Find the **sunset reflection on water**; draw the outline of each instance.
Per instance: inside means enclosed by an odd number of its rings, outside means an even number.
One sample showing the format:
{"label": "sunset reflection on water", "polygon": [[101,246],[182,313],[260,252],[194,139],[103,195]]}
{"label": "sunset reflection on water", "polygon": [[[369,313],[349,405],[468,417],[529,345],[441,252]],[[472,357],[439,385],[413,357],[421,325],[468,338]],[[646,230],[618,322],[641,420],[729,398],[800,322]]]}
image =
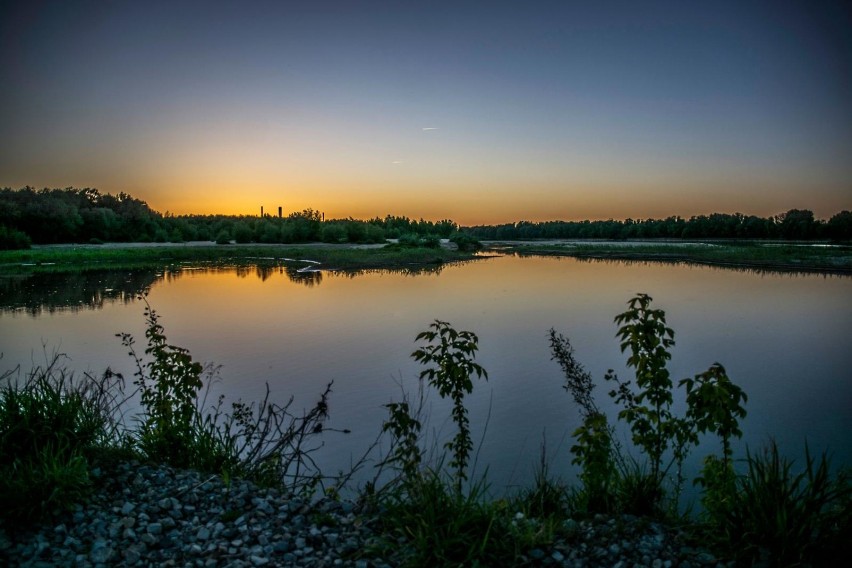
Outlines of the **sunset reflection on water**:
{"label": "sunset reflection on water", "polygon": [[[547,332],[552,326],[570,338],[578,358],[598,381],[597,397],[603,408],[611,410],[602,376],[610,368],[629,379],[616,339],[613,318],[638,291],[652,295],[655,307],[664,309],[677,342],[670,365],[673,379],[692,377],[718,360],[749,396],[744,442],[754,449],[772,437],[790,453],[798,456],[807,440],[813,452],[830,446],[838,463],[852,464],[852,450],[847,434],[852,428],[852,360],[847,343],[852,334],[852,278],[814,275],[768,274],[679,265],[583,261],[571,259],[499,257],[416,275],[379,271],[354,275],[334,271],[297,275],[300,264],[179,270],[166,277],[142,278],[170,342],[188,348],[196,360],[220,363],[222,379],[212,390],[233,399],[256,400],[263,395],[266,381],[280,400],[295,395],[298,408],[310,406],[327,381],[334,380],[330,427],[352,429],[352,434],[327,434],[322,460],[330,474],[348,466],[378,434],[386,412],[381,406],[401,396],[399,382],[414,393],[419,369],[410,357],[416,334],[437,318],[480,335],[478,362],[488,370],[489,382],[479,382],[468,400],[474,437],[478,442],[487,423],[478,465],[499,488],[529,481],[544,436],[554,472],[570,477],[570,434],[579,424],[577,413],[548,350]],[[132,365],[114,334],[125,330],[144,340],[142,305],[136,301],[101,302],[98,310],[4,311],[0,316],[4,368],[37,360],[42,343],[68,353],[74,369],[99,371],[108,366],[132,376]],[[446,403],[431,395],[431,430],[451,434]],[[710,440],[703,450],[718,451]]]}

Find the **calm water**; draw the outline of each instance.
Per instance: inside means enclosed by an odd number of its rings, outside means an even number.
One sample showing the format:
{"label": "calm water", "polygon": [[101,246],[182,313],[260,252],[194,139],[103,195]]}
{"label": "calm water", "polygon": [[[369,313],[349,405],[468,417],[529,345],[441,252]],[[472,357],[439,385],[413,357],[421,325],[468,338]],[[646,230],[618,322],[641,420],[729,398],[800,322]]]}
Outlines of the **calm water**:
{"label": "calm water", "polygon": [[[330,427],[352,429],[351,435],[327,433],[320,460],[329,474],[345,468],[374,440],[386,415],[382,405],[400,398],[400,385],[415,392],[419,368],[411,359],[415,335],[437,317],[480,336],[479,362],[489,371],[489,381],[477,384],[468,404],[476,440],[483,436],[477,471],[487,466],[494,488],[527,483],[538,459],[542,439],[546,439],[552,471],[570,479],[570,433],[578,426],[577,413],[548,350],[547,329],[554,327],[572,339],[578,357],[600,382],[609,367],[628,379],[612,319],[636,292],[648,292],[666,313],[677,343],[670,366],[674,379],[693,376],[717,360],[749,395],[744,442],[754,449],[774,437],[788,454],[800,455],[806,440],[812,449],[831,448],[837,464],[852,465],[852,277],[775,274],[656,264],[578,261],[573,259],[500,257],[417,275],[384,272],[296,274],[295,267],[203,269],[177,268],[162,271],[101,273],[59,278],[47,276],[0,281],[0,369],[44,361],[42,346],[69,354],[72,369],[101,371],[107,366],[132,376],[132,365],[114,334],[125,330],[144,342],[143,307],[133,293],[146,288],[172,343],[188,348],[197,360],[222,364],[222,381],[213,389],[232,398],[259,399],[267,382],[281,401],[294,394],[297,407],[310,407],[328,380],[334,380]],[[446,404],[432,395],[430,429],[438,434],[451,432]],[[598,401],[608,408],[607,385],[599,386]],[[710,441],[703,449],[718,450]]]}

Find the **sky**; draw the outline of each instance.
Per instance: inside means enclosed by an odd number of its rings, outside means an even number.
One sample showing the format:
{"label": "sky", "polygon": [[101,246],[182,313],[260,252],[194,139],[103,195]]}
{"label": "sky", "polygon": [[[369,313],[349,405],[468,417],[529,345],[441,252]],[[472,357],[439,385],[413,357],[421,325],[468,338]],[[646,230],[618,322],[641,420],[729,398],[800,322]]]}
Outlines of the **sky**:
{"label": "sky", "polygon": [[819,219],[852,207],[852,5],[847,2],[606,2],[474,2],[246,1],[0,1],[0,187],[93,187],[108,193],[128,192],[162,213],[242,214],[311,208],[325,212],[327,218],[398,215],[435,220],[449,218],[466,225],[520,221],[684,217],[723,211],[768,216],[795,208],[812,210]]}

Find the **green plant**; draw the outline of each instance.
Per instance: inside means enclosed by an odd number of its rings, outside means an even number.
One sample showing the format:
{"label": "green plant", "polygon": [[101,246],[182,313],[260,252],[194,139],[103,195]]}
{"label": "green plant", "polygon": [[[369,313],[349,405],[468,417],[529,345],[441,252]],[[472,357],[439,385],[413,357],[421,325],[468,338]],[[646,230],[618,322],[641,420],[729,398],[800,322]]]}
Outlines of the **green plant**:
{"label": "green plant", "polygon": [[594,384],[592,377],[577,360],[569,340],[551,328],[549,334],[552,357],[561,366],[565,380],[563,388],[571,394],[579,409],[583,424],[572,433],[576,442],[571,448],[571,452],[574,456],[572,463],[581,467],[580,478],[583,484],[583,491],[574,496],[578,507],[589,512],[609,512],[616,507],[616,487],[619,481],[619,472],[617,466],[624,468],[618,445],[606,416],[599,409],[593,397]]}
{"label": "green plant", "polygon": [[627,365],[634,368],[637,392],[632,391],[629,382],[620,382],[613,372],[608,373],[606,379],[617,382],[617,388],[609,394],[624,407],[617,416],[630,425],[633,441],[649,458],[652,478],[660,484],[672,462],[667,467],[663,462],[664,455],[670,444],[674,444],[676,460],[682,460],[690,434],[689,424],[673,415],[671,408],[673,403],[673,383],[666,365],[671,356],[669,348],[674,346],[674,331],[666,325],[664,310],[650,308],[652,298],[646,294],[639,294],[628,302],[629,309],[615,318],[615,322],[620,325],[617,335],[621,340],[620,347],[622,352],[630,350]]}
{"label": "green plant", "polygon": [[722,459],[712,455],[705,458],[700,477],[695,479],[695,483],[703,486],[701,501],[706,513],[712,517],[724,510],[735,488],[736,479],[733,464],[733,452],[731,446],[731,437],[742,437],[738,420],[747,416],[743,405],[747,400],[747,395],[737,386],[730,381],[723,366],[716,363],[703,373],[699,374],[693,379],[683,379],[679,385],[685,385],[687,394],[687,419],[693,423],[698,433],[714,433],[722,440]]}
{"label": "green plant", "polygon": [[405,483],[410,483],[418,478],[422,455],[418,442],[419,433],[422,427],[420,421],[411,416],[408,402],[391,403],[384,406],[389,410],[390,417],[383,425],[383,432],[391,432],[394,442],[394,448],[391,455],[385,462],[396,466],[401,470],[402,478]]}
{"label": "green plant", "polygon": [[487,379],[487,372],[478,364],[474,362],[475,354],[478,349],[478,337],[470,331],[457,331],[447,322],[436,320],[430,326],[431,330],[417,334],[416,341],[424,340],[428,343],[413,353],[412,358],[425,365],[434,364],[420,373],[420,379],[427,379],[428,383],[436,389],[442,398],[450,397],[453,402],[452,417],[457,426],[458,431],[454,438],[444,446],[453,454],[449,465],[455,469],[457,486],[459,490],[467,476],[465,471],[473,445],[470,434],[467,410],[464,405],[464,395],[471,393],[473,388],[472,375]]}
{"label": "green plant", "polygon": [[715,362],[707,371],[699,374],[693,379],[682,379],[679,384],[686,387],[686,399],[688,408],[686,417],[699,433],[714,433],[721,439],[723,450],[723,466],[727,468],[732,458],[731,437],[742,437],[742,432],[739,427],[739,419],[745,418],[747,413],[742,404],[747,403],[748,396],[730,380],[723,366]]}
{"label": "green plant", "polygon": [[[729,379],[723,367],[717,363],[693,378],[681,380],[677,387],[685,387],[687,410],[683,417],[673,414],[674,385],[667,367],[674,341],[674,331],[666,325],[665,311],[651,308],[652,297],[641,293],[628,301],[628,310],[616,316],[615,322],[620,325],[617,335],[622,352],[630,350],[627,365],[635,370],[635,387],[628,381],[620,381],[611,369],[604,377],[617,385],[608,395],[622,407],[617,416],[630,427],[632,441],[648,458],[648,472],[643,464],[625,458],[604,415],[599,411],[592,394],[594,385],[591,377],[576,360],[569,340],[550,329],[551,357],[558,361],[566,378],[565,388],[571,393],[583,419],[583,425],[573,433],[577,442],[572,448],[573,463],[580,466],[584,490],[581,500],[594,509],[609,509],[614,506],[635,511],[660,512],[665,493],[664,484],[672,467],[676,465],[676,483],[673,502],[675,508],[683,481],[682,464],[690,447],[697,444],[701,433],[713,433],[722,439],[724,465],[731,460],[731,437],[740,437],[739,420],[746,415],[743,405],[747,400],[746,394]],[[706,480],[723,482],[713,470]]]}
{"label": "green plant", "polygon": [[61,366],[61,356],[55,354],[44,367],[36,367],[21,380],[16,372],[8,372],[0,376],[0,501],[6,519],[13,521],[38,519],[54,511],[68,508],[81,500],[91,488],[88,470],[91,460],[100,456],[103,448],[120,445],[122,440],[117,414],[123,401],[121,378],[108,371],[100,379],[87,374],[77,380]]}
{"label": "green plant", "polygon": [[193,360],[187,349],[169,344],[157,314],[143,297],[145,305],[147,347],[144,351],[147,361],[137,354],[133,337],[126,333],[118,334],[137,366],[135,383],[139,389],[144,410],[135,440],[145,456],[155,462],[219,473],[229,477],[247,477],[260,484],[272,486],[285,485],[292,491],[311,494],[322,481],[322,476],[312,460],[308,441],[322,433],[324,423],[328,416],[328,398],[331,392],[331,382],[327,385],[318,402],[309,410],[298,415],[291,410],[292,396],[284,406],[271,402],[268,384],[265,396],[259,403],[246,404],[239,400],[232,403],[230,412],[226,412],[223,396],[211,408],[205,408],[206,395],[199,397],[206,375],[208,388],[219,368],[208,366],[205,374],[203,366]]}
{"label": "green plant", "polygon": [[404,566],[447,566],[502,565],[506,562],[496,561],[503,556],[495,549],[512,543],[497,538],[494,532],[498,511],[483,500],[484,483],[476,483],[466,495],[450,488],[437,471],[427,470],[406,488],[405,492],[393,494],[384,500],[383,526],[387,536],[383,541],[383,546],[393,557],[394,564]]}
{"label": "green plant", "polygon": [[585,416],[583,424],[572,433],[577,443],[570,448],[574,457],[571,463],[581,466],[580,478],[584,489],[581,499],[582,506],[589,512],[610,512],[615,508],[616,487],[619,480],[618,470],[616,470],[608,423],[605,415],[601,413],[596,413]]}
{"label": "green plant", "polygon": [[757,455],[747,454],[747,471],[730,486],[731,492],[707,511],[711,522],[708,534],[741,564],[748,564],[758,561],[777,566],[827,565],[849,553],[852,534],[852,486],[846,471],[832,477],[828,460],[824,452],[818,461],[812,457],[806,446],[805,468],[797,474],[793,470],[793,462],[780,456],[776,445],[773,441],[765,451]]}
{"label": "green plant", "polygon": [[198,393],[203,385],[201,377],[203,366],[193,360],[188,350],[168,343],[158,315],[145,300],[145,316],[147,324],[145,335],[148,343],[145,353],[151,359],[145,362],[135,353],[133,336],[126,333],[117,334],[135,361],[137,367],[134,384],[140,388],[141,402],[145,410],[140,426],[139,443],[142,450],[150,459],[180,467],[188,467],[193,464],[191,458],[196,440],[197,409],[196,404]]}

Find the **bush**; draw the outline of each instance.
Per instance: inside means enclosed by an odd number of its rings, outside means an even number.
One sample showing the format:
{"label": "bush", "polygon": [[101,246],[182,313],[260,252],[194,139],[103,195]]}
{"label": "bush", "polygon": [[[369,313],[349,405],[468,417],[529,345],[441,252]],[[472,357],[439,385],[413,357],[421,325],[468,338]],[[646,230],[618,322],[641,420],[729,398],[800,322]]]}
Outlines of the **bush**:
{"label": "bush", "polygon": [[728,378],[723,366],[717,363],[693,378],[681,380],[677,385],[685,387],[687,408],[685,416],[677,416],[672,412],[674,387],[667,365],[674,342],[674,331],[666,325],[665,311],[651,308],[652,297],[641,293],[628,301],[628,310],[616,316],[621,350],[630,352],[626,364],[635,370],[635,386],[629,381],[621,381],[611,370],[604,377],[616,385],[609,395],[622,408],[617,417],[630,426],[632,441],[646,456],[650,471],[645,471],[645,464],[625,459],[606,419],[594,402],[592,378],[575,359],[570,341],[550,329],[552,357],[560,363],[566,380],[566,387],[579,407],[585,423],[573,433],[577,443],[571,448],[575,464],[582,468],[581,479],[584,485],[584,502],[594,509],[607,511],[613,507],[639,514],[663,514],[663,501],[666,496],[664,484],[674,466],[675,484],[671,510],[676,511],[683,480],[681,466],[690,448],[699,442],[699,434],[710,433],[718,435],[722,441],[724,464],[731,460],[731,437],[740,437],[739,420],[747,414],[742,405],[748,400],[746,394]]}
{"label": "bush", "polygon": [[222,229],[217,235],[215,240],[216,244],[224,245],[231,244],[231,238],[230,234],[226,229]]}
{"label": "bush", "polygon": [[464,233],[456,232],[449,237],[450,242],[455,243],[459,251],[477,251],[483,248],[482,243],[476,238],[471,235]]}
{"label": "bush", "polygon": [[29,249],[32,243],[30,237],[26,234],[18,230],[1,225],[0,226],[0,250],[8,250]]}

